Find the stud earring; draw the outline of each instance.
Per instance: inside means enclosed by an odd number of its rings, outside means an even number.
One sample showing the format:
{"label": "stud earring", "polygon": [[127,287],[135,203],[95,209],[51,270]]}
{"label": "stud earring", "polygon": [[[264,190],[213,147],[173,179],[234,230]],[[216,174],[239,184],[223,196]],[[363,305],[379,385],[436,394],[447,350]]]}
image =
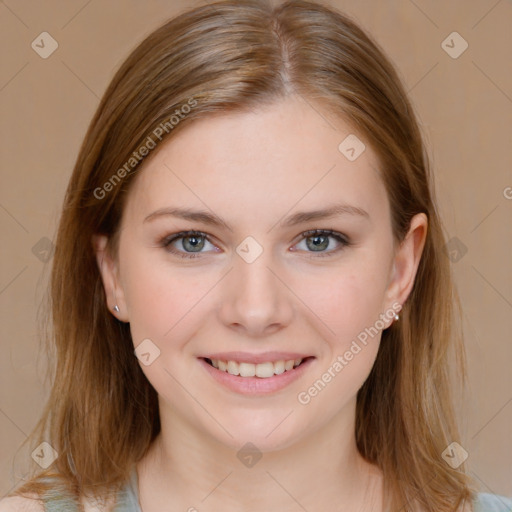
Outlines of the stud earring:
{"label": "stud earring", "polygon": [[113,296],[114,294],[114,298],[115,304],[113,308],[112,308],[114,312],[119,312],[120,310],[117,304],[117,300],[116,295],[114,290]]}
{"label": "stud earring", "polygon": [[394,319],[396,321],[400,320],[399,319],[399,315],[396,313],[395,312]]}

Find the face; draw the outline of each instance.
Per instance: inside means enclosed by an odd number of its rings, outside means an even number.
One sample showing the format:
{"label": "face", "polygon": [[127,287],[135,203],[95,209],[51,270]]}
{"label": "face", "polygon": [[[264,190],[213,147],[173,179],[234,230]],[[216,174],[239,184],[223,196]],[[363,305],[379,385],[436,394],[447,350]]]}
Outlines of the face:
{"label": "face", "polygon": [[[425,217],[417,216],[404,243],[395,246],[391,229],[390,208],[376,157],[369,146],[352,162],[337,147],[354,130],[346,123],[326,119],[302,99],[291,98],[254,112],[222,114],[192,123],[162,145],[140,171],[130,191],[123,214],[117,257],[111,258],[104,250],[105,239],[98,237],[97,252],[109,304],[120,307],[116,316],[129,324],[142,369],[158,394],[162,418],[236,449],[250,441],[262,451],[290,447],[336,422],[348,421],[357,392],[369,374],[377,354],[382,330],[388,327],[411,289],[425,234]],[[308,214],[331,209],[331,214]]]}

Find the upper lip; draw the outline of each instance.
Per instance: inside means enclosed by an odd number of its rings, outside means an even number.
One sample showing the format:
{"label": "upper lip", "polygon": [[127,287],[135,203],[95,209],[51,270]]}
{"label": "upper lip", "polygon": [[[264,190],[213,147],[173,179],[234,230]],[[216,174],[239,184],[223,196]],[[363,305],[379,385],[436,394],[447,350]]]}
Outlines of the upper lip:
{"label": "upper lip", "polygon": [[304,359],[311,356],[293,352],[279,352],[275,351],[260,353],[259,354],[237,351],[233,352],[225,352],[209,354],[201,356],[201,357],[213,360],[243,362],[255,364],[270,362],[293,360],[300,359]]}

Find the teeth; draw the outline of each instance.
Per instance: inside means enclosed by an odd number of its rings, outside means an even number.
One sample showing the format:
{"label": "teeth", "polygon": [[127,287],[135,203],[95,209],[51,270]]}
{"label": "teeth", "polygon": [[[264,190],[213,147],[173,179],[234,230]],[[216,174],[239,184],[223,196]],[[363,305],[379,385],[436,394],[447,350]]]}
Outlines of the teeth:
{"label": "teeth", "polygon": [[283,361],[277,361],[273,363],[274,369],[274,374],[281,374],[285,372],[285,362]]}
{"label": "teeth", "polygon": [[255,367],[255,373],[257,377],[265,378],[272,377],[274,374],[274,364],[271,362],[267,362],[269,363],[265,363],[254,365],[250,365]]}
{"label": "teeth", "polygon": [[239,363],[235,361],[226,361],[211,359],[212,366],[222,371],[224,371],[232,375],[244,377],[252,377],[256,376],[262,378],[267,378],[284,373],[285,371],[289,371],[301,364],[302,360],[301,358],[293,360],[282,360],[274,362],[268,362],[256,364],[243,362]]}
{"label": "teeth", "polygon": [[[238,364],[234,361],[230,361],[234,366],[238,366],[239,372],[238,374],[243,377],[254,377],[256,374],[256,366],[262,366],[260,365],[256,365],[249,363],[242,363]],[[229,374],[229,370],[228,368],[228,372]]]}
{"label": "teeth", "polygon": [[239,375],[240,373],[239,366],[236,362],[232,361],[228,361],[227,364],[227,372],[233,375]]}

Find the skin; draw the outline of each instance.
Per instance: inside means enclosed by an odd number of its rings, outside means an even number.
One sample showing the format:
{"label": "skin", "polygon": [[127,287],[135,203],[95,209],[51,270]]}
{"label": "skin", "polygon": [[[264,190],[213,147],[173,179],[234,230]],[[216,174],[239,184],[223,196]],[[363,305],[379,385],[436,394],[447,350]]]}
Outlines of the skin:
{"label": "skin", "polygon": [[[138,173],[125,205],[117,255],[109,254],[106,237],[93,238],[110,310],[119,320],[129,322],[135,348],[148,337],[161,353],[149,366],[140,365],[159,397],[162,432],[138,466],[140,504],[145,512],[168,510],[232,511],[251,510],[311,511],[332,510],[334,501],[338,510],[382,510],[382,475],[379,469],[363,460],[357,450],[354,437],[356,394],[372,368],[379,347],[380,332],[305,406],[298,401],[297,394],[309,388],[350,347],[353,340],[396,303],[403,304],[411,291],[425,239],[428,221],[423,213],[414,217],[404,242],[396,244],[392,236],[389,200],[378,172],[379,162],[369,146],[353,163],[338,150],[338,144],[355,131],[346,122],[330,120],[299,97],[293,96],[253,112],[216,115],[190,124],[156,150]],[[268,396],[244,396],[220,386],[197,360],[203,353],[233,350],[257,353],[274,350],[295,351],[316,357],[301,377],[283,389]],[[368,217],[350,214],[283,227],[277,222],[296,212],[314,210],[339,201],[366,210]],[[167,236],[186,230],[200,231],[211,237],[194,260],[171,254],[160,241]],[[143,222],[153,211],[172,206],[206,210],[225,219],[232,229],[166,216]],[[311,229],[330,229],[348,236],[350,244],[344,247],[333,238],[320,254],[300,234]],[[264,250],[254,262],[248,264],[235,250],[248,235],[254,238]],[[253,467],[243,465],[235,454],[249,441],[263,454]],[[173,242],[172,248],[187,255],[190,239]],[[112,312],[115,303],[121,311]]]}

